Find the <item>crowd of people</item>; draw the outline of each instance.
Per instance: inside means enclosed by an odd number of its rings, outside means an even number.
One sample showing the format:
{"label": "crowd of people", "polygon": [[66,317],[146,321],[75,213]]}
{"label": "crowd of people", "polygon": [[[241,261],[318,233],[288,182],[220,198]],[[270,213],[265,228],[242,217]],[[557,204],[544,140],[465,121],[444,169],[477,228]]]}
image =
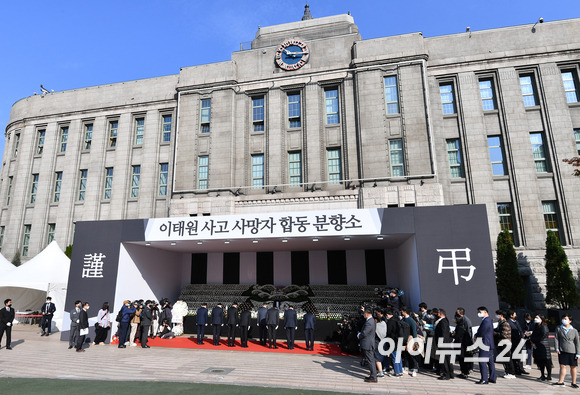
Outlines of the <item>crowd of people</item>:
{"label": "crowd of people", "polygon": [[[458,307],[450,317],[444,309],[430,308],[424,303],[419,304],[417,313],[403,306],[396,291],[383,294],[378,304],[363,303],[359,314],[345,318],[341,326],[343,351],[353,353],[353,345],[358,345],[362,354],[361,364],[369,367],[370,375],[364,380],[375,384],[382,377],[416,376],[420,368],[428,372],[433,372],[441,381],[457,378],[467,379],[474,373],[474,362],[478,362],[481,377],[475,384],[496,383],[497,377],[495,367],[496,363],[503,363],[504,379],[511,379],[530,373],[532,357],[540,372],[539,381],[552,381],[552,355],[546,318],[540,314],[533,316],[527,312],[520,323],[515,311],[496,310],[495,315],[497,321],[495,325],[486,307],[482,306],[477,309],[477,315],[481,320],[475,333],[471,319],[467,317],[465,309]],[[576,372],[580,350],[578,332],[572,325],[572,317],[565,313],[555,333],[555,350],[560,368],[558,379],[552,384],[563,387],[568,367],[570,368],[571,388],[577,388]],[[454,362],[458,363],[460,372],[456,375]],[[388,347],[389,343],[398,347]]]}

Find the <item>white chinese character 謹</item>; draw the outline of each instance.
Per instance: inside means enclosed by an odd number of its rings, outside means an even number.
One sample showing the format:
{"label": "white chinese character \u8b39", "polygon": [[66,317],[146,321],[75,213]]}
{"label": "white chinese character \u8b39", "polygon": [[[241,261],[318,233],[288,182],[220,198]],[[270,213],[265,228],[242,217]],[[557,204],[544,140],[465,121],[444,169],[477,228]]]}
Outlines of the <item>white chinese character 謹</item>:
{"label": "white chinese character \u8b39", "polygon": [[83,267],[82,278],[103,278],[103,267],[104,261],[103,263],[102,259],[107,257],[101,253],[97,254],[96,252],[92,254],[85,254],[84,259],[84,263]]}
{"label": "white chinese character \u8b39", "polygon": [[[458,270],[469,270],[469,274],[466,276],[460,276],[467,282],[471,280],[473,276],[474,272],[476,268],[472,265],[468,266],[458,266],[457,263],[458,260],[462,260],[470,262],[470,251],[469,247],[464,249],[437,249],[436,252],[450,252],[452,256],[448,257],[439,256],[438,274],[441,274],[443,269],[449,270],[453,270],[454,274],[455,285],[459,285]],[[451,266],[444,266],[444,261],[450,261],[452,262]],[[458,252],[462,252],[466,255],[462,256],[457,256],[456,253]]]}

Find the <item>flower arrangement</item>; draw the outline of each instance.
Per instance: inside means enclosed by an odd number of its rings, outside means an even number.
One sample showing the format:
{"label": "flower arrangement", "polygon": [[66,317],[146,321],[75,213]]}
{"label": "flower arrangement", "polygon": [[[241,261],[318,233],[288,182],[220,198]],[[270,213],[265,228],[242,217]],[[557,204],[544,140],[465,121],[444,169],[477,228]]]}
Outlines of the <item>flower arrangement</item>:
{"label": "flower arrangement", "polygon": [[175,336],[181,336],[184,332],[183,325],[179,324],[177,324],[172,328],[172,332],[173,332]]}
{"label": "flower arrangement", "polygon": [[183,317],[187,315],[189,310],[186,302],[180,300],[174,303],[172,310],[173,321],[176,322],[182,323],[183,321]]}

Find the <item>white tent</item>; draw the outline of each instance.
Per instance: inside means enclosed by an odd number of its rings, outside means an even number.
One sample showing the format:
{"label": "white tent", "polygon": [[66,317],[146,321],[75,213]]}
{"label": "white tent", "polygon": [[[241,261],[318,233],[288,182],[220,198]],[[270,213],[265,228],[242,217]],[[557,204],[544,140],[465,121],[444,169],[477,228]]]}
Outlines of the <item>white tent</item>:
{"label": "white tent", "polygon": [[16,267],[1,254],[0,255],[0,278],[2,278],[9,272],[16,268]]}
{"label": "white tent", "polygon": [[63,252],[54,240],[43,251],[27,262],[2,276],[0,280],[0,301],[11,297],[13,305],[17,312],[21,312],[29,310],[39,311],[47,296],[51,296],[57,308],[52,321],[54,327],[60,330],[61,326],[70,266],[70,260]]}

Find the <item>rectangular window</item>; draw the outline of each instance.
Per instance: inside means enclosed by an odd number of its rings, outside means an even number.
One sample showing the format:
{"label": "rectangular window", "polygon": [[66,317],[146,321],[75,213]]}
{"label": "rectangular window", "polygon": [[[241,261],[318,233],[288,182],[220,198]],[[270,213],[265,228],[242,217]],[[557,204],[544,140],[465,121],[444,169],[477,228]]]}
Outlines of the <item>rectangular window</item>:
{"label": "rectangular window", "polygon": [[203,99],[205,100],[201,100],[201,133],[209,133],[210,131],[211,106],[211,99]]}
{"label": "rectangular window", "polygon": [[37,140],[37,154],[40,155],[44,152],[43,151],[45,140],[45,130],[43,129],[38,131]]}
{"label": "rectangular window", "polygon": [[301,97],[299,92],[295,92],[293,93],[288,93],[288,112],[289,128],[297,128],[301,127]]}
{"label": "rectangular window", "polygon": [[162,142],[170,142],[171,137],[172,121],[172,115],[170,114],[168,115],[163,115],[162,118]]}
{"label": "rectangular window", "polygon": [[264,96],[252,98],[252,110],[253,132],[261,132],[265,130],[264,113],[265,113],[264,108]]}
{"label": "rectangular window", "polygon": [[105,169],[105,174],[104,193],[104,197],[102,197],[106,200],[110,200],[111,198],[113,179],[114,168],[110,167]]}
{"label": "rectangular window", "polygon": [[78,201],[84,201],[87,188],[88,169],[81,169],[79,175],[79,180],[78,197]]}
{"label": "rectangular window", "polygon": [[524,106],[528,107],[537,105],[536,95],[535,90],[533,76],[531,75],[523,75],[525,76],[520,76],[520,80],[521,90],[523,98]]}
{"label": "rectangular window", "polygon": [[453,87],[454,86],[450,83],[440,85],[440,95],[442,104],[443,114],[455,114],[456,112],[454,100]]}
{"label": "rectangular window", "polygon": [[36,199],[37,192],[38,188],[39,174],[32,174],[32,183],[30,193],[30,202],[31,204],[35,203]]}
{"label": "rectangular window", "polygon": [[339,148],[334,148],[332,149],[327,149],[327,164],[328,170],[329,184],[341,184],[342,182],[341,152]]}
{"label": "rectangular window", "polygon": [[68,138],[68,134],[69,128],[67,127],[61,127],[60,132],[60,152],[62,153],[66,152]]}
{"label": "rectangular window", "polygon": [[545,173],[550,171],[547,158],[545,146],[543,142],[543,135],[540,131],[535,133],[530,133],[531,144],[532,146],[532,151],[535,163],[536,173]]}
{"label": "rectangular window", "polygon": [[144,118],[137,118],[135,121],[135,145],[142,145],[143,143],[144,129]]}
{"label": "rectangular window", "polygon": [[556,207],[556,201],[542,201],[542,205],[544,217],[546,231],[550,230],[554,232],[560,241],[559,228],[559,224],[558,215]]}
{"label": "rectangular window", "polygon": [[494,176],[500,176],[506,174],[504,161],[503,154],[501,136],[488,136],[488,145],[492,170]]}
{"label": "rectangular window", "polygon": [[91,149],[92,142],[93,124],[85,124],[84,129],[84,138],[83,149],[87,151]]}
{"label": "rectangular window", "polygon": [[2,251],[3,239],[4,238],[5,226],[0,226],[0,252]]}
{"label": "rectangular window", "polygon": [[30,239],[31,231],[31,225],[27,224],[29,225],[24,225],[24,233],[22,249],[22,256],[24,257],[28,257]]}
{"label": "rectangular window", "polygon": [[109,124],[109,148],[113,148],[116,147],[117,143],[118,121],[110,121]]}
{"label": "rectangular window", "polygon": [[9,176],[8,179],[8,184],[6,200],[6,205],[8,206],[10,202],[11,197],[11,193],[13,182],[13,176]]}
{"label": "rectangular window", "polygon": [[198,161],[198,189],[203,190],[207,189],[208,187],[209,162],[209,156],[199,156]]}
{"label": "rectangular window", "polygon": [[257,155],[252,155],[252,183],[253,189],[261,189],[264,184],[264,154],[259,154]]}
{"label": "rectangular window", "polygon": [[512,243],[516,244],[514,237],[514,223],[512,213],[512,208],[511,203],[498,203],[497,206],[498,213],[500,226],[501,231],[507,230],[509,232],[512,239]]}
{"label": "rectangular window", "polygon": [[141,166],[139,165],[133,165],[132,167],[131,186],[131,190],[130,197],[133,198],[138,198],[139,194],[140,180],[140,174]]}
{"label": "rectangular window", "polygon": [[16,133],[15,135],[14,142],[13,151],[14,157],[16,157],[18,153],[19,146],[20,140],[20,133]]}
{"label": "rectangular window", "polygon": [[402,139],[394,139],[389,141],[389,146],[390,166],[391,176],[396,177],[401,177],[405,175],[404,160],[403,143]]}
{"label": "rectangular window", "polygon": [[48,224],[47,241],[47,245],[51,243],[54,239],[55,237],[55,232],[56,224],[52,223],[50,223]]}
{"label": "rectangular window", "polygon": [[459,139],[447,139],[446,142],[447,148],[448,158],[450,169],[451,178],[464,178],[464,171],[462,163],[462,158],[461,154],[460,141]]}
{"label": "rectangular window", "polygon": [[575,70],[565,70],[561,72],[567,103],[574,103],[578,102],[578,90],[577,86],[578,82],[577,78],[577,74]]}
{"label": "rectangular window", "polygon": [[325,100],[326,122],[327,125],[335,124],[339,124],[339,111],[338,92],[338,88],[334,87],[335,88],[329,88],[325,89]]}
{"label": "rectangular window", "polygon": [[167,196],[168,188],[168,172],[169,170],[168,163],[160,163],[159,170],[159,193],[158,191],[159,196]]}
{"label": "rectangular window", "polygon": [[483,109],[484,111],[495,110],[496,108],[494,97],[494,93],[492,81],[491,79],[486,79],[484,80],[480,80],[479,83],[480,94],[482,102]]}
{"label": "rectangular window", "polygon": [[385,95],[387,114],[398,114],[399,112],[398,90],[397,87],[397,80],[396,76],[390,76],[384,78],[385,91]]}
{"label": "rectangular window", "polygon": [[289,183],[293,186],[299,186],[302,182],[302,165],[301,154],[300,150],[295,152],[289,152],[288,156],[289,170]]}
{"label": "rectangular window", "polygon": [[62,183],[63,172],[56,172],[55,175],[55,181],[53,198],[53,202],[57,203],[60,199],[60,195]]}
{"label": "rectangular window", "polygon": [[575,129],[574,132],[574,136],[575,138],[577,151],[579,156],[580,156],[580,129]]}

